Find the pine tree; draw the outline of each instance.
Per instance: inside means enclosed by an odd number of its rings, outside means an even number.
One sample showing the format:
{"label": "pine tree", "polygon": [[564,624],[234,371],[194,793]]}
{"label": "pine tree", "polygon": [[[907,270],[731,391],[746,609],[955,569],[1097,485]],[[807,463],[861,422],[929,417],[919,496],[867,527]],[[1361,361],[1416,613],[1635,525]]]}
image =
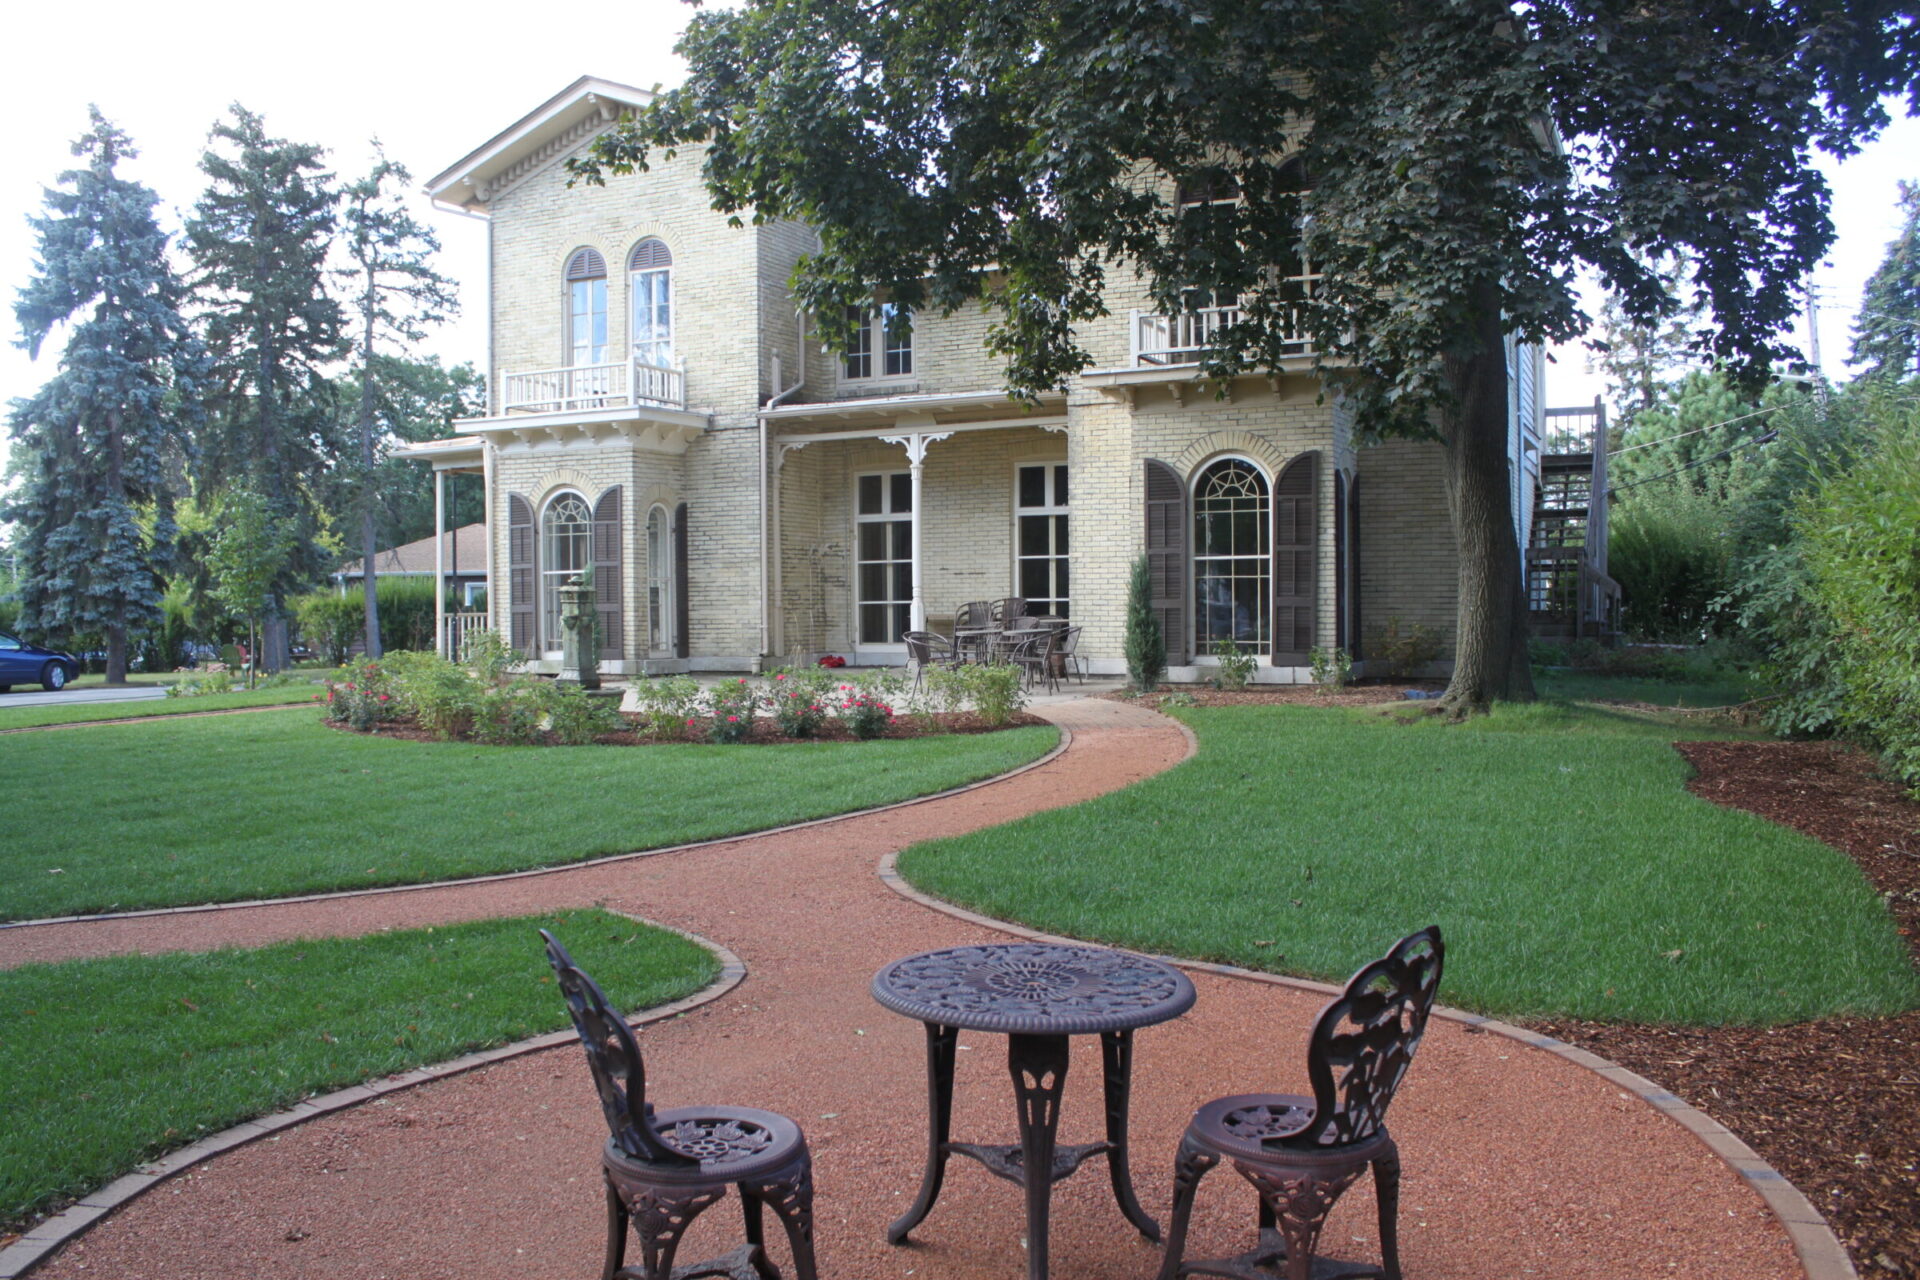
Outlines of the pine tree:
{"label": "pine tree", "polygon": [[284,654],[284,612],[279,601],[322,567],[317,537],[322,524],[312,494],[339,452],[331,389],[322,369],[344,354],[342,308],[326,289],[328,255],[336,233],[339,195],[318,146],[269,137],[262,117],[235,103],[229,121],[216,122],[200,166],[210,181],[186,227],[186,239],[214,372],[200,481],[214,492],[245,483],[260,494],[275,519],[293,532],[268,605],[260,659],[266,670],[278,669]]}
{"label": "pine tree", "polygon": [[375,141],[376,163],[367,176],[346,188],[344,214],[346,249],[355,266],[342,274],[350,280],[355,298],[358,355],[357,500],[365,577],[364,645],[369,658],[382,654],[375,583],[377,550],[377,487],[380,452],[376,416],[386,362],[376,357],[376,346],[383,338],[405,349],[425,336],[427,325],[439,323],[458,308],[452,281],[433,269],[430,257],[440,249],[436,235],[412,216],[398,192],[412,181],[407,168],[388,159]]}
{"label": "pine tree", "polygon": [[[162,454],[191,428],[204,361],[180,309],[184,290],[167,262],[167,237],[154,217],[155,192],[116,173],[119,161],[138,155],[127,136],[95,109],[90,107],[91,128],[71,148],[86,166],[65,172],[45,195],[46,215],[29,220],[38,237],[38,271],[14,304],[24,346],[35,358],[56,324],[72,326],[58,372],[31,398],[14,403],[11,423],[22,486],[3,514],[16,522],[21,628],[52,636],[97,635],[105,638],[108,683],[125,683],[129,631],[157,616],[172,533]],[[140,507],[153,503],[158,511],[143,528]]]}
{"label": "pine tree", "polygon": [[1851,351],[1852,362],[1870,364],[1869,376],[1880,378],[1920,377],[1920,183],[1900,183],[1900,207],[1905,215],[1901,232],[1888,246],[1885,258],[1865,287]]}

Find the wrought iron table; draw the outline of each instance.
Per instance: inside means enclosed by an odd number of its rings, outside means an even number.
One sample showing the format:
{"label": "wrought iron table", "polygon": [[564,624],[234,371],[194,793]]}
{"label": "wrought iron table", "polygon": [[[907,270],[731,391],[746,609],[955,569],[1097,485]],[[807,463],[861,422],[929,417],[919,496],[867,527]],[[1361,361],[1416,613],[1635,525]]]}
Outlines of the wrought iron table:
{"label": "wrought iron table", "polygon": [[[1122,1213],[1152,1242],[1160,1239],[1158,1224],[1141,1209],[1133,1189],[1128,1160],[1128,1116],[1133,1030],[1175,1018],[1194,1004],[1194,986],[1178,969],[1147,957],[1095,947],[1015,943],[949,948],[906,957],[880,970],[871,989],[880,1005],[925,1023],[929,1098],[929,1144],[922,1184],[913,1206],[890,1226],[887,1239],[897,1245],[930,1213],[942,1187],[948,1155],[959,1153],[980,1161],[990,1172],[1026,1188],[1029,1280],[1045,1280],[1048,1269],[1048,1222],[1052,1186],[1093,1156],[1105,1154],[1114,1194]],[[958,1033],[963,1029],[1009,1034],[1008,1061],[1016,1098],[1020,1141],[1009,1146],[950,1141],[952,1095]],[[1056,1134],[1069,1058],[1070,1035],[1100,1034],[1103,1054],[1106,1140],[1092,1144],[1056,1145]],[[1029,1178],[1032,1169],[1046,1169],[1049,1177]]]}

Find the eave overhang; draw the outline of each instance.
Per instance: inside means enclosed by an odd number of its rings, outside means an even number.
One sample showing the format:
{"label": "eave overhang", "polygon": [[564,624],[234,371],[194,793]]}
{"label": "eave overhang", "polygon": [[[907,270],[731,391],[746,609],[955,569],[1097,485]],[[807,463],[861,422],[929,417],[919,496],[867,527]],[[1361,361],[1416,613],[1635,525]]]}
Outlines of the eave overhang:
{"label": "eave overhang", "polygon": [[703,413],[642,405],[597,408],[543,413],[518,413],[505,416],[459,420],[458,426],[505,452],[518,448],[589,447],[615,442],[643,451],[673,455],[684,454],[691,442],[709,430],[711,418]]}
{"label": "eave overhang", "polygon": [[500,192],[614,122],[623,112],[640,109],[656,97],[649,91],[596,77],[584,76],[430,180],[425,186],[430,197],[438,204],[456,211],[486,217],[490,200]]}

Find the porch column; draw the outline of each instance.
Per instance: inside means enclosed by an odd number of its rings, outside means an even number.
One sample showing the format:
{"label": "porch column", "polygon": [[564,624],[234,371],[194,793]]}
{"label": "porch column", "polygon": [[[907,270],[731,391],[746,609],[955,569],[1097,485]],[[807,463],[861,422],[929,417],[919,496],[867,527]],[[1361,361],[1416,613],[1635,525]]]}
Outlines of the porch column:
{"label": "porch column", "polygon": [[445,547],[444,524],[444,472],[437,466],[434,471],[435,597],[436,652],[445,657],[451,658],[448,648],[445,621]]}
{"label": "porch column", "polygon": [[906,449],[910,466],[911,502],[910,522],[911,536],[911,597],[909,630],[925,631],[926,620],[923,578],[923,466],[927,447],[932,443],[949,438],[952,432],[915,432],[907,435],[881,437],[885,442],[903,445]]}

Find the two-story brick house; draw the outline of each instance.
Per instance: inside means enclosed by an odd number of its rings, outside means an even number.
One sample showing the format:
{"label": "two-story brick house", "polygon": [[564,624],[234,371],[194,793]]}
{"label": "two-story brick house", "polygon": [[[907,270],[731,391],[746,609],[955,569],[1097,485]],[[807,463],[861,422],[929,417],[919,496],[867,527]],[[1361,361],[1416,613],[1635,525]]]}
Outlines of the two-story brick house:
{"label": "two-story brick house", "polygon": [[[599,591],[604,671],[742,670],[836,653],[865,664],[904,661],[903,631],[950,618],[962,602],[1018,595],[1085,628],[1080,649],[1095,671],[1121,671],[1128,564],[1148,552],[1175,677],[1199,675],[1225,638],[1260,656],[1259,680],[1303,680],[1311,647],[1356,647],[1390,616],[1451,633],[1456,565],[1434,445],[1403,441],[1360,448],[1338,403],[1322,395],[1307,348],[1277,373],[1216,383],[1195,378],[1198,349],[1225,309],[1169,318],[1153,313],[1143,284],[1113,279],[1109,319],[1081,336],[1097,360],[1062,391],[1026,407],[1005,394],[981,312],[899,318],[877,307],[851,352],[830,352],[813,340],[787,284],[813,234],[795,222],[736,225],[710,207],[694,153],[655,159],[649,171],[570,187],[565,164],[646,92],[584,77],[431,180],[438,205],[487,220],[491,279],[489,415],[463,423],[470,435],[410,451],[444,471],[485,471],[492,571],[491,622],[541,670],[558,666],[557,584],[591,563]],[[1516,515],[1528,513],[1539,429],[1540,352],[1517,348],[1511,397]]]}

